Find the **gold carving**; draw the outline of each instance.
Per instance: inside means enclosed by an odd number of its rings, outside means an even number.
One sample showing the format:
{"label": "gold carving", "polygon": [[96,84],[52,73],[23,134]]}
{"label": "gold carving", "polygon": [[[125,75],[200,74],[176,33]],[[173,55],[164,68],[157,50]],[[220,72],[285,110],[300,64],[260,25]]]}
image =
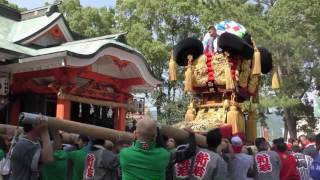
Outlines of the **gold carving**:
{"label": "gold carving", "polygon": [[202,87],[206,86],[206,85],[208,81],[208,69],[206,63],[207,59],[205,55],[203,55],[198,58],[197,59],[194,63],[194,70],[193,75],[194,73],[193,80],[193,85],[196,87]]}
{"label": "gold carving", "polygon": [[194,121],[184,121],[176,125],[176,127],[184,128],[185,127],[189,127],[193,129],[195,131],[206,131],[211,129],[220,127],[220,126],[224,125],[226,117],[225,110],[222,106],[221,108],[217,108],[201,109],[199,110]]}
{"label": "gold carving", "polygon": [[254,94],[257,90],[259,85],[260,75],[250,75],[250,79],[248,85],[248,89],[249,93]]}
{"label": "gold carving", "polygon": [[251,73],[251,60],[242,60],[241,65],[241,71],[239,77],[239,86],[243,88],[246,88],[248,85],[248,80]]}
{"label": "gold carving", "polygon": [[215,82],[216,85],[225,85],[226,83],[225,68],[226,66],[230,66],[228,61],[223,54],[218,54],[214,56],[212,62],[212,66],[214,70],[214,74]]}

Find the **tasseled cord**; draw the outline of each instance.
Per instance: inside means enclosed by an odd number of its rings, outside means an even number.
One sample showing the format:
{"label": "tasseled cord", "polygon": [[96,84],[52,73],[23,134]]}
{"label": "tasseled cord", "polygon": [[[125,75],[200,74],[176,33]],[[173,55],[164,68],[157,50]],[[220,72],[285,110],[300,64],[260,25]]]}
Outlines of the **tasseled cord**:
{"label": "tasseled cord", "polygon": [[171,81],[175,81],[177,80],[176,69],[176,62],[173,57],[173,52],[171,52],[171,55],[169,63],[169,80]]}
{"label": "tasseled cord", "polygon": [[194,105],[194,101],[192,100],[189,105],[187,111],[185,115],[185,121],[188,122],[193,121],[195,118],[195,112]]}
{"label": "tasseled cord", "polygon": [[235,96],[234,93],[231,97],[231,106],[229,107],[229,111],[227,113],[227,124],[231,125],[232,127],[232,134],[235,134],[241,131],[239,128],[238,123],[239,125],[240,119],[240,112],[239,112],[237,107],[235,103]]}
{"label": "tasseled cord", "polygon": [[225,73],[226,85],[226,89],[229,90],[234,90],[235,88],[234,82],[232,77],[231,66],[229,62],[229,53],[225,52],[224,54],[226,59],[227,59],[228,63],[226,63],[225,68]]}
{"label": "tasseled cord", "polygon": [[188,64],[187,69],[185,73],[185,78],[184,91],[187,92],[192,92],[193,88],[192,87],[192,64],[193,56],[191,55],[189,55],[187,56],[188,60]]}
{"label": "tasseled cord", "polygon": [[257,135],[256,126],[257,114],[257,110],[255,109],[250,109],[249,111],[248,118],[246,122],[246,133],[247,141],[254,143],[252,142],[254,142]]}
{"label": "tasseled cord", "polygon": [[238,110],[237,106],[233,105],[231,107],[230,105],[229,111],[227,113],[227,124],[233,125],[232,126],[232,134],[235,134],[239,132],[238,125],[239,120],[240,122],[240,114]]}
{"label": "tasseled cord", "polygon": [[280,84],[279,75],[277,70],[274,66],[273,70],[272,79],[272,89],[275,90],[280,89]]}
{"label": "tasseled cord", "polygon": [[259,74],[260,76],[261,72],[261,56],[260,52],[255,43],[253,39],[251,39],[253,43],[254,53],[252,68],[252,74],[255,75]]}

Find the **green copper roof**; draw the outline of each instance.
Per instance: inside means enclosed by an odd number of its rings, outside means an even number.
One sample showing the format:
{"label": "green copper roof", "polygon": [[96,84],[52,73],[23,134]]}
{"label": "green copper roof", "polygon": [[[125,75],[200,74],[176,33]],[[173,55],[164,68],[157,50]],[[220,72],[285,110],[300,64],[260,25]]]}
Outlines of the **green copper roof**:
{"label": "green copper roof", "polygon": [[51,25],[60,19],[64,20],[62,14],[58,12],[54,12],[48,16],[45,15],[25,20],[17,20],[11,19],[0,15],[0,49],[9,53],[18,55],[15,57],[28,57],[37,56],[56,53],[59,52],[67,52],[71,55],[78,56],[86,56],[93,55],[99,50],[103,47],[109,45],[107,44],[125,48],[127,50],[134,51],[132,48],[120,42],[123,37],[124,33],[112,35],[108,35],[95,38],[92,38],[65,43],[58,46],[48,48],[36,49],[22,45],[19,43],[37,34],[46,29]]}
{"label": "green copper roof", "polygon": [[18,42],[23,40],[38,33],[43,30],[47,28],[61,17],[62,17],[61,13],[54,12],[49,16],[41,16],[34,18],[29,19],[20,21],[21,20],[15,20],[4,16],[0,16],[0,49],[6,52],[10,52],[10,54],[15,54],[19,57],[24,56],[32,56],[37,54],[36,50],[31,48],[26,47],[19,44]]}
{"label": "green copper roof", "polygon": [[26,56],[31,56],[37,54],[37,51],[31,48],[30,48],[13,43],[8,41],[4,39],[0,39],[0,48],[4,49],[13,53],[14,54]]}
{"label": "green copper roof", "polygon": [[89,56],[93,55],[99,51],[102,48],[108,45],[112,46],[116,46],[125,48],[125,49],[134,51],[135,50],[125,44],[117,41],[118,38],[125,34],[120,34],[110,35],[94,38],[70,42],[65,43],[59,46],[48,48],[39,49],[35,55],[34,56],[38,55],[42,55],[55,53],[60,52],[67,52],[71,53],[76,56],[78,55],[81,56]]}
{"label": "green copper roof", "polygon": [[0,40],[4,39],[8,41],[9,35],[13,29],[15,24],[18,22],[4,17],[0,16]]}
{"label": "green copper roof", "polygon": [[[37,49],[23,45],[21,43],[48,29],[52,25],[61,19],[65,24],[65,21],[61,13],[57,12],[52,7],[47,10],[44,8],[40,8],[40,12],[36,10],[19,14],[19,12],[13,12],[19,15],[18,18],[12,18],[6,13],[0,13],[0,52],[4,52],[13,55],[13,59],[20,59],[64,52],[69,56],[72,56],[80,58],[89,58],[94,56],[102,50],[109,47],[113,47],[121,49],[138,56],[145,61],[144,56],[140,52],[125,44],[124,39],[125,33],[104,36],[68,42],[62,44],[57,46]],[[6,63],[14,63],[18,61],[9,61]],[[9,12],[10,8],[5,10]],[[0,10],[4,7],[0,6]],[[145,63],[149,69],[146,62]]]}
{"label": "green copper roof", "polygon": [[18,22],[14,25],[9,37],[10,38],[12,42],[17,42],[22,40],[35,34],[36,34],[46,28],[54,22],[61,16],[62,16],[61,13],[54,13],[50,16],[42,16],[35,18],[30,19]]}
{"label": "green copper roof", "polygon": [[92,56],[96,53],[102,48],[106,46],[112,46],[121,47],[124,49],[131,51],[137,51],[125,44],[117,41],[117,39],[124,35],[124,33],[120,33],[122,34],[118,34],[103,36],[95,38],[91,38],[77,41],[69,42],[62,44],[59,46],[51,47],[49,48],[35,49],[27,47],[7,41],[8,40],[2,39],[0,42],[0,48],[6,49],[10,51],[16,52],[19,54],[23,54],[26,56],[39,56],[48,54],[52,54],[62,52],[66,52],[73,56]]}
{"label": "green copper roof", "polygon": [[24,39],[32,35],[37,33],[42,30],[46,28],[51,24],[57,20],[62,15],[59,13],[54,13],[50,16],[42,16],[22,21],[16,21],[0,16],[0,40],[4,39],[11,42],[16,42]]}
{"label": "green copper roof", "polygon": [[[121,33],[117,34],[79,40],[74,41],[74,38],[71,31],[66,23],[62,14],[57,11],[57,7],[50,6],[22,13],[11,10],[0,5],[0,53],[6,53],[3,55],[0,54],[1,61],[0,66],[7,66],[13,68],[24,68],[24,66],[19,64],[27,63],[34,65],[41,62],[47,63],[48,57],[57,57],[53,60],[61,61],[62,57],[69,56],[76,57],[75,60],[79,62],[89,63],[94,60],[99,56],[98,54],[104,50],[113,47],[125,51],[125,54],[135,55],[133,59],[137,58],[138,67],[141,75],[146,77],[148,82],[152,87],[160,83],[155,77],[149,67],[144,56],[138,51],[127,45],[125,41],[125,33]],[[51,28],[54,24],[58,24],[64,34],[66,39],[68,42],[52,47],[44,47],[37,44],[28,43],[33,39],[39,37],[43,37],[49,41],[47,36],[41,36],[43,32],[45,32]],[[55,45],[53,43],[47,45]],[[141,66],[142,62],[145,66]],[[50,61],[49,63],[55,63]]]}

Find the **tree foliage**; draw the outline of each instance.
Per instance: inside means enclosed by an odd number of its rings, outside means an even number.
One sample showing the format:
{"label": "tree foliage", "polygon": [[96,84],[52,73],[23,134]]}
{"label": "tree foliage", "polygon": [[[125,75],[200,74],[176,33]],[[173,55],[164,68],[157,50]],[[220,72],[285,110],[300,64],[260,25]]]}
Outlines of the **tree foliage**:
{"label": "tree foliage", "polygon": [[297,121],[302,120],[306,120],[310,126],[306,128],[313,128],[316,121],[311,110],[312,104],[312,99],[306,97],[306,93],[319,88],[319,33],[317,33],[317,28],[319,28],[319,22],[320,14],[317,10],[320,6],[320,2],[315,0],[307,1],[299,0],[295,1],[283,0],[278,0],[269,10],[267,16],[267,24],[272,35],[269,46],[273,53],[273,58],[279,66],[278,67],[282,84],[281,90],[277,93],[277,97],[281,98],[285,96],[299,101],[299,103],[294,106],[282,106],[284,120],[291,136],[296,136],[296,131]]}
{"label": "tree foliage", "polygon": [[128,31],[128,43],[142,52],[146,56],[155,75],[159,79],[163,82],[162,86],[158,87],[156,92],[152,92],[150,95],[155,101],[156,106],[159,119],[170,123],[183,119],[186,105],[185,96],[183,95],[178,97],[177,94],[181,94],[182,80],[182,73],[180,73],[179,79],[175,84],[168,81],[168,62],[171,49],[179,40],[189,36],[200,36],[200,31],[199,18],[198,1],[168,0],[159,1],[149,0],[144,1],[134,0],[118,0],[116,7],[116,28]]}
{"label": "tree foliage", "polygon": [[100,36],[108,34],[111,34],[111,31],[114,25],[114,9],[110,8],[98,8],[86,7],[82,7],[79,0],[66,0],[61,4],[60,8],[67,20],[71,29],[76,32],[82,35],[89,37],[93,37]]}
{"label": "tree foliage", "polygon": [[0,0],[0,4],[4,5],[17,10],[19,11],[23,11],[27,9],[24,8],[20,8],[15,4],[11,3],[10,4],[8,0]]}
{"label": "tree foliage", "polygon": [[[60,7],[73,31],[91,37],[118,32],[128,32],[127,39],[128,43],[143,53],[146,57],[155,76],[164,83],[155,90],[146,94],[153,99],[157,109],[159,120],[168,124],[182,120],[187,106],[188,97],[182,93],[183,69],[178,67],[178,81],[174,83],[168,81],[168,62],[171,49],[179,40],[191,36],[198,37],[206,32],[208,26],[225,19],[232,19],[244,25],[253,36],[258,46],[266,47],[272,52],[276,67],[279,71],[282,84],[280,90],[275,92],[271,90],[271,75],[263,76],[263,83],[260,95],[261,109],[259,114],[262,120],[269,107],[276,107],[277,113],[281,114],[291,136],[296,136],[296,126],[298,121],[304,120],[308,123],[301,128],[305,130],[311,130],[317,122],[312,113],[312,101],[305,93],[320,89],[320,78],[319,57],[320,36],[318,32],[320,28],[320,4],[319,0],[225,0],[143,0],[117,0],[115,8],[102,8],[82,7],[79,0],[64,0]],[[0,0],[1,3],[9,4],[6,0]]]}

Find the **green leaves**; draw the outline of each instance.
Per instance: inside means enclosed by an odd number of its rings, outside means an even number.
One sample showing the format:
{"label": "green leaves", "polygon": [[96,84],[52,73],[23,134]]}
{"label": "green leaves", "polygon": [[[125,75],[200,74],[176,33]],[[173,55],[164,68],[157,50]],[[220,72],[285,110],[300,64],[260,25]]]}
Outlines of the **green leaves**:
{"label": "green leaves", "polygon": [[[271,75],[263,76],[263,89],[260,100],[261,109],[266,109],[270,107],[277,107],[280,111],[286,109],[287,114],[282,115],[290,121],[306,120],[310,124],[315,123],[312,113],[308,109],[312,105],[300,102],[306,92],[315,89],[320,89],[320,70],[319,66],[320,54],[320,0],[314,0],[236,0],[142,0],[117,0],[115,9],[109,8],[100,8],[82,7],[79,0],[64,0],[60,7],[73,31],[91,37],[99,36],[119,32],[128,32],[127,39],[128,44],[140,51],[145,55],[152,70],[158,79],[162,80],[163,84],[154,91],[149,94],[154,99],[159,118],[168,123],[183,119],[188,100],[183,93],[183,68],[178,67],[178,81],[174,83],[168,81],[167,76],[168,61],[171,49],[179,40],[191,36],[199,37],[205,33],[208,26],[225,19],[229,19],[242,23],[252,35],[257,45],[265,47],[272,52],[275,65],[279,65],[280,77],[282,83],[280,91],[270,97],[271,91]],[[0,0],[0,3],[9,4],[7,0]],[[263,115],[263,110],[261,110],[260,119]]]}
{"label": "green leaves", "polygon": [[109,9],[104,7],[102,8],[82,7],[79,0],[66,0],[61,4],[60,9],[64,14],[72,30],[82,35],[89,37],[93,37],[105,35],[107,34],[111,34],[111,30],[114,25],[114,13],[115,13],[113,9]]}
{"label": "green leaves", "polygon": [[21,8],[20,8],[15,4],[9,3],[8,0],[0,0],[0,4],[3,4],[4,5],[12,8],[15,9],[22,11],[26,10],[27,9]]}
{"label": "green leaves", "polygon": [[277,96],[269,97],[271,96],[263,97],[262,98],[261,96],[259,105],[264,108],[268,108],[272,107],[279,108],[288,108],[296,106],[300,104],[302,102],[298,99],[291,98],[285,95],[283,96]]}

